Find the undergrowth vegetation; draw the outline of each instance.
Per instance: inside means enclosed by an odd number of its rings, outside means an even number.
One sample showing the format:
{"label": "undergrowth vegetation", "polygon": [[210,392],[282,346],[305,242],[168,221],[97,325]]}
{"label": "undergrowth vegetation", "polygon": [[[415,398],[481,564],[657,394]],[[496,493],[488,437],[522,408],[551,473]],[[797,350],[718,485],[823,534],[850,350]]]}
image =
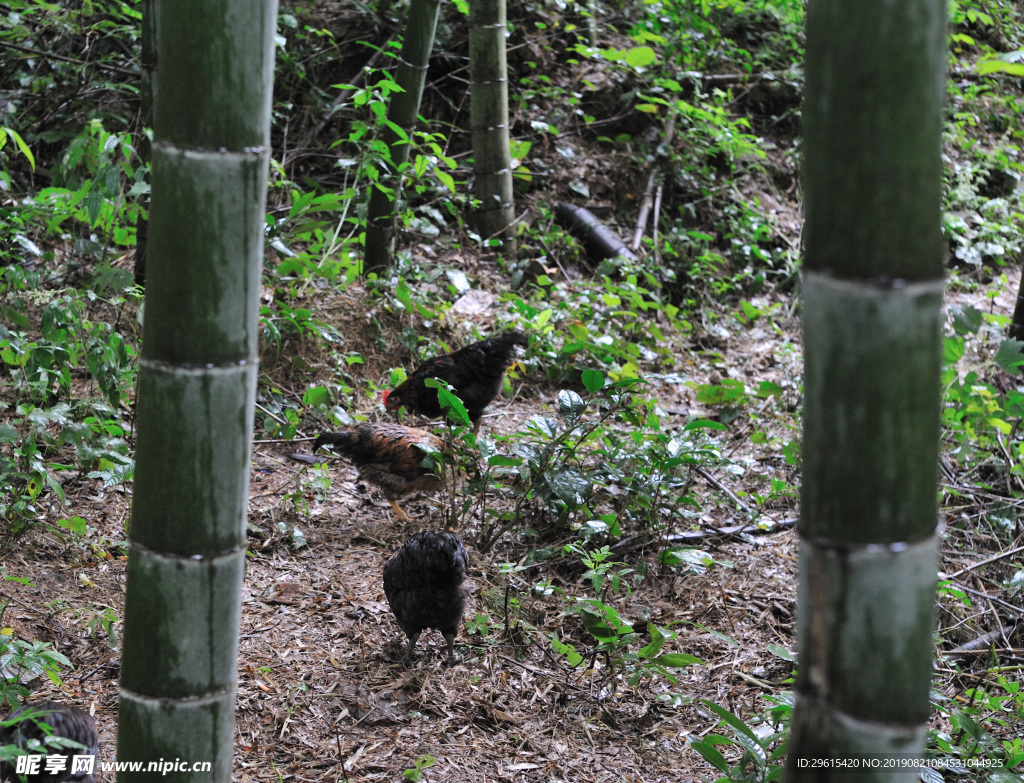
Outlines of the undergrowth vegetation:
{"label": "undergrowth vegetation", "polygon": [[[403,368],[499,326],[523,330],[530,346],[510,374],[509,395],[532,387],[551,405],[513,432],[475,436],[457,405],[451,409],[447,436],[458,461],[442,513],[499,566],[508,589],[490,597],[466,626],[485,645],[539,644],[573,671],[603,666],[600,688],[611,699],[624,687],[673,707],[694,699],[676,687],[679,671],[699,665],[676,628],[658,627],[633,597],[645,580],[669,573],[709,575],[732,566],[685,535],[713,521],[772,531],[793,515],[798,488],[801,379],[785,369],[799,360],[791,296],[799,253],[799,158],[803,4],[797,0],[663,0],[599,12],[601,45],[590,42],[581,8],[551,1],[510,9],[510,64],[517,199],[527,207],[514,257],[491,258],[472,227],[468,124],[462,86],[446,74],[465,54],[464,20],[456,6],[445,7],[430,88],[404,168],[403,242],[394,266],[381,276],[359,277],[365,200],[388,154],[378,135],[394,82],[387,66],[398,50],[373,30],[397,31],[398,6],[339,24],[315,3],[282,3],[261,322],[263,359],[256,438],[288,440],[379,413],[379,391],[402,379]],[[130,266],[148,184],[137,150],[138,3],[128,0],[94,0],[84,3],[0,2],[0,98],[0,408],[0,509],[5,547],[43,531],[85,559],[121,556],[124,542],[103,538],[65,498],[71,483],[121,489],[131,482],[135,378],[144,309]],[[1024,252],[1021,63],[1024,20],[1011,2],[951,2],[944,231],[954,293],[1014,296],[1006,276]],[[1024,457],[1021,343],[1006,338],[1008,318],[976,303],[950,307],[945,349],[941,491],[950,547],[979,554],[1008,550],[1020,542]],[[937,678],[930,752],[950,759],[988,758],[1008,781],[1024,764],[1021,668],[1000,667],[996,657],[963,680],[954,658]],[[736,781],[777,778],[792,701],[779,686],[758,715],[738,715],[711,701],[700,702],[721,728],[691,744],[720,774]],[[552,217],[558,200],[586,202],[626,236],[648,179],[657,187],[657,230],[644,233],[641,262],[591,261]],[[30,669],[57,682],[67,658],[40,643],[15,638],[6,627],[0,637],[0,670]],[[329,471],[318,466],[285,499],[291,517],[274,521],[293,547],[305,546],[302,519],[331,489]],[[784,370],[753,379],[725,359],[725,343],[769,341]],[[973,596],[950,581],[939,597],[944,630],[968,623]],[[539,599],[561,601],[564,631],[543,637],[525,604]],[[997,585],[1019,607],[1024,580],[1019,554]],[[116,612],[90,613],[90,631],[116,646]],[[478,318],[465,317],[466,296],[486,289],[493,298]],[[2,700],[27,695],[18,673],[0,678]],[[578,574],[582,590],[567,591],[545,567]],[[339,296],[358,306],[340,317],[324,304]],[[404,777],[424,778],[434,759],[424,755]],[[797,665],[783,645],[767,653]]]}

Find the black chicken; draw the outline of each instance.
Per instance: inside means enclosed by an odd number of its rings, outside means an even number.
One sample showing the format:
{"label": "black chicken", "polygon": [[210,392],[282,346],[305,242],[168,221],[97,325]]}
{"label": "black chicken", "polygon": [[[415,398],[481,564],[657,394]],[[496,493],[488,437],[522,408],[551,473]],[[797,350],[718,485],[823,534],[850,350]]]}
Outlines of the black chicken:
{"label": "black chicken", "polygon": [[[34,755],[43,756],[37,772],[25,775],[24,779],[30,783],[55,783],[59,781],[78,781],[82,783],[94,783],[94,774],[81,771],[73,771],[73,756],[98,755],[98,736],[95,719],[90,715],[76,708],[55,702],[45,701],[36,703],[26,703],[6,717],[0,727],[0,745],[16,745]],[[0,766],[0,779],[7,781],[19,780],[14,763],[3,762]],[[62,747],[53,744],[53,739],[59,737],[69,739],[81,744],[85,749]],[[61,770],[51,774],[47,770],[47,760],[55,756],[62,756]],[[46,724],[51,730],[46,732],[40,724]],[[16,723],[9,723],[23,716],[28,716]]]}
{"label": "black chicken", "polygon": [[441,416],[442,412],[435,389],[426,387],[425,381],[431,377],[446,381],[464,403],[475,433],[484,410],[500,391],[504,372],[511,363],[515,346],[527,346],[528,340],[520,331],[510,331],[466,346],[452,353],[432,358],[423,363],[401,384],[393,390],[384,392],[383,399],[387,411],[395,411],[404,405],[410,412],[429,417]]}
{"label": "black chicken", "polygon": [[387,422],[368,423],[364,422],[338,432],[321,434],[314,442],[313,452],[325,445],[333,446],[336,452],[348,458],[358,468],[360,479],[378,485],[400,519],[408,521],[408,517],[398,504],[396,499],[417,492],[436,492],[441,486],[440,477],[431,465],[424,465],[430,452],[439,453],[443,447],[443,441],[428,431]]}
{"label": "black chicken", "polygon": [[466,583],[468,560],[462,541],[455,532],[420,531],[407,540],[400,549],[385,562],[383,573],[384,590],[391,609],[398,623],[410,641],[402,661],[411,662],[415,645],[422,631],[432,628],[441,631],[447,643],[449,667],[454,664],[454,638],[461,623],[467,599],[473,587]]}

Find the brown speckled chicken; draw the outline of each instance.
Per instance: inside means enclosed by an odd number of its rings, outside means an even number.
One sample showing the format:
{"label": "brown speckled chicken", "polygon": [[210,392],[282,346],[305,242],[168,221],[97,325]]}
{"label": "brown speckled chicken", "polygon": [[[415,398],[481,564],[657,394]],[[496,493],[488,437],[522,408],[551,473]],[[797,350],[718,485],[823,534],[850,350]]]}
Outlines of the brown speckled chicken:
{"label": "brown speckled chicken", "polygon": [[409,642],[403,661],[411,662],[415,645],[422,631],[433,628],[441,631],[447,644],[449,666],[454,664],[454,638],[461,624],[467,599],[472,591],[472,586],[466,583],[468,560],[462,541],[456,533],[449,531],[438,533],[427,530],[415,534],[405,542],[401,548],[386,561],[383,572],[384,589],[390,607],[398,623],[408,638]]}
{"label": "brown speckled chicken", "polygon": [[510,331],[466,346],[452,353],[432,358],[423,363],[401,384],[393,390],[384,392],[383,399],[387,411],[395,411],[404,405],[410,412],[429,417],[436,417],[442,414],[435,389],[426,387],[424,382],[431,377],[447,381],[464,404],[475,432],[479,429],[479,422],[485,408],[500,392],[504,372],[511,363],[515,346],[527,346],[527,338],[519,331]]}
{"label": "brown speckled chicken", "polygon": [[[26,719],[7,725],[0,725],[0,745],[16,745],[28,751],[32,755],[47,757],[60,756],[63,769],[51,775],[46,769],[47,758],[42,758],[37,772],[26,775],[24,779],[30,783],[77,781],[81,783],[93,783],[95,775],[82,771],[74,771],[74,756],[98,755],[98,736],[95,719],[87,713],[73,707],[54,702],[45,701],[24,704],[4,719],[3,724],[27,715]],[[0,779],[7,781],[19,780],[14,763],[0,763]],[[59,736],[81,744],[85,748],[60,747],[52,743]],[[46,732],[39,724],[46,724],[52,731]]]}
{"label": "brown speckled chicken", "polygon": [[431,452],[441,452],[444,443],[429,431],[386,422],[371,423],[365,422],[337,432],[321,434],[314,442],[313,452],[328,444],[339,454],[349,459],[358,469],[360,478],[379,487],[400,519],[408,521],[408,517],[396,502],[398,498],[417,492],[433,492],[440,488],[441,482],[438,473],[429,466],[424,464]]}

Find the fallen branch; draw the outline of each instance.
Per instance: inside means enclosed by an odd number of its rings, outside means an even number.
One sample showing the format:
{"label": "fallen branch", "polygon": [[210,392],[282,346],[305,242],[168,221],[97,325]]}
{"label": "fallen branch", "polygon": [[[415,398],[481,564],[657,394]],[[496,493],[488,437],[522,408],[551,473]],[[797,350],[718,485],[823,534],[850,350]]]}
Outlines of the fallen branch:
{"label": "fallen branch", "polygon": [[621,257],[632,262],[638,261],[637,257],[621,239],[598,219],[596,215],[584,208],[563,202],[559,202],[554,206],[555,221],[582,242],[589,258],[599,262],[607,258]]}
{"label": "fallen branch", "polygon": [[55,60],[85,67],[92,66],[124,75],[137,79],[139,76],[138,72],[98,62],[90,62],[46,52],[33,48],[7,42],[0,42],[0,47],[22,52],[32,55],[44,60]]}
{"label": "fallen branch", "polygon": [[998,629],[982,635],[944,654],[950,656],[954,656],[968,654],[986,654],[990,649],[992,644],[1003,639],[1010,639],[1017,630],[1018,626],[1015,624],[1002,627]]}
{"label": "fallen branch", "polygon": [[[639,250],[652,207],[655,202],[655,190],[657,185],[659,196],[658,200],[659,204],[661,187],[656,181],[657,166],[655,166],[649,175],[631,247],[634,252]],[[667,147],[671,145],[674,135],[674,128],[677,115],[673,114],[668,120],[665,125],[663,145]],[[657,229],[657,209],[655,209],[655,219],[652,231],[656,243]]]}
{"label": "fallen branch", "polygon": [[611,546],[611,551],[617,555],[621,555],[641,549],[653,543],[683,544],[692,543],[705,539],[717,537],[729,537],[733,538],[743,534],[771,534],[794,527],[797,522],[797,518],[792,518],[773,523],[772,527],[765,529],[749,523],[702,530],[692,530],[666,536],[659,536],[647,533],[622,540]]}
{"label": "fallen branch", "polygon": [[966,573],[1018,553],[1024,551],[1024,546],[1019,546],[1004,552],[1002,552],[980,561],[965,567],[954,573],[949,575],[949,579],[954,579]]}

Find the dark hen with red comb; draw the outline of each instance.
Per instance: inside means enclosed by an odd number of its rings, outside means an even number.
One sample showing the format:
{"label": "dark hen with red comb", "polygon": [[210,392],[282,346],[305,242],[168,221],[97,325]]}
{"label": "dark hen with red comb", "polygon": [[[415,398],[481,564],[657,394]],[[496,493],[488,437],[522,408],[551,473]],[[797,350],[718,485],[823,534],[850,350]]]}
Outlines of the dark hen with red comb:
{"label": "dark hen with red comb", "polygon": [[[66,781],[78,781],[82,783],[93,783],[95,775],[84,771],[74,771],[74,756],[98,755],[98,736],[95,719],[89,714],[71,706],[49,701],[24,704],[5,718],[0,728],[0,745],[15,745],[27,751],[29,755],[43,756],[37,772],[23,776],[28,783],[54,783]],[[0,778],[5,781],[19,781],[14,764],[5,762],[0,765]],[[58,765],[61,769],[51,774],[47,769],[47,757],[61,757]],[[54,744],[55,738],[64,738],[79,743],[84,748],[73,748]],[[51,731],[46,731],[41,724],[47,725]]]}
{"label": "dark hen with red comb", "polygon": [[386,409],[393,412],[404,405],[410,412],[429,417],[439,417],[442,413],[435,389],[426,387],[425,381],[432,377],[447,382],[464,404],[475,431],[479,428],[479,422],[485,408],[499,393],[505,371],[512,362],[515,346],[528,346],[527,338],[519,331],[510,331],[466,346],[452,353],[432,358],[417,367],[405,382],[383,396]]}
{"label": "dark hen with red comb", "polygon": [[466,583],[468,560],[462,541],[456,533],[449,531],[438,533],[431,531],[421,531],[407,540],[400,549],[385,562],[383,574],[384,589],[390,608],[409,641],[403,660],[408,663],[411,659],[416,642],[423,630],[436,629],[442,633],[447,643],[449,667],[454,664],[454,639],[461,624],[467,600],[472,591],[472,586]]}

